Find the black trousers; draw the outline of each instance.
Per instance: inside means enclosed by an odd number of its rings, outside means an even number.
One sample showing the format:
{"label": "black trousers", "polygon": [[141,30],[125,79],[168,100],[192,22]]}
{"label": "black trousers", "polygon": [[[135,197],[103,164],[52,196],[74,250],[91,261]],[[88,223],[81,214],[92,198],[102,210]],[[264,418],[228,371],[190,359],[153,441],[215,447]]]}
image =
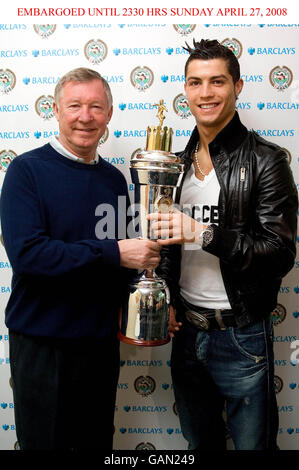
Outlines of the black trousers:
{"label": "black trousers", "polygon": [[119,373],[119,344],[116,339],[105,340],[92,338],[59,340],[50,338],[30,337],[9,330],[10,348],[10,359],[15,412],[16,433],[21,450],[61,450],[112,449],[116,392]]}

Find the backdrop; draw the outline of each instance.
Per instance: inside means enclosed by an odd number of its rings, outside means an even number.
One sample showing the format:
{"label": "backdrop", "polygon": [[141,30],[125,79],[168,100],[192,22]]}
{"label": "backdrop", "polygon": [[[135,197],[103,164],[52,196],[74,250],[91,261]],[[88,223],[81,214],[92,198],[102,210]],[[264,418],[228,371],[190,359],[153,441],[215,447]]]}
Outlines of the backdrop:
{"label": "backdrop", "polygon": [[[58,130],[52,107],[55,84],[64,73],[76,67],[83,66],[92,68],[104,75],[111,87],[114,99],[114,114],[100,148],[101,156],[120,169],[127,179],[129,192],[134,195],[129,173],[129,160],[134,150],[144,147],[147,125],[158,123],[153,105],[163,98],[167,108],[165,124],[174,129],[173,152],[183,149],[195,124],[184,95],[184,65],[188,55],[182,48],[186,42],[203,38],[217,39],[233,49],[240,61],[244,88],[236,105],[243,123],[267,139],[285,148],[298,186],[299,128],[298,25],[202,24],[80,24],[51,25],[5,24],[0,27],[0,166],[0,188],[10,161],[25,151],[45,144]],[[121,372],[119,381],[115,420],[115,449],[186,449],[186,442],[182,436],[174,400],[169,363],[171,344],[153,348],[143,348],[121,344]],[[298,257],[294,267],[283,281],[273,318],[275,327],[275,345],[276,387],[280,420],[279,443],[281,449],[299,449],[299,378],[297,360],[299,356],[299,337],[298,278]],[[10,294],[11,268],[2,244],[0,248],[0,450],[17,448],[9,364],[8,333],[4,323],[4,310]],[[78,402],[78,408],[84,408],[86,413],[92,413],[92,402]],[[99,440],[105,430],[99,428]]]}

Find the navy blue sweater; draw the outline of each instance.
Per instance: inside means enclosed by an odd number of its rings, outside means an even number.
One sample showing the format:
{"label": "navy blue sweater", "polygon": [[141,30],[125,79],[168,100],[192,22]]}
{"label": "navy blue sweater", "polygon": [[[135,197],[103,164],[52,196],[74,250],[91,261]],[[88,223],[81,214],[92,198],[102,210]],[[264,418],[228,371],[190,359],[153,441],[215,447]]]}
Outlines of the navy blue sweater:
{"label": "navy blue sweater", "polygon": [[[50,144],[46,145],[19,156],[11,162],[5,177],[1,197],[1,221],[3,238],[7,254],[13,268],[12,291],[6,309],[6,324],[8,328],[29,335],[61,338],[94,337],[114,336],[117,328],[117,311],[127,290],[128,277],[133,273],[120,267],[119,251],[117,242],[118,220],[126,220],[125,208],[122,214],[118,213],[118,195],[122,197],[128,207],[129,201],[126,182],[121,172],[101,158],[96,165],[83,164],[66,158],[55,151]],[[96,224],[101,222],[101,217],[96,214],[96,208],[103,203],[110,203],[115,209],[115,239],[98,240],[96,236]]]}

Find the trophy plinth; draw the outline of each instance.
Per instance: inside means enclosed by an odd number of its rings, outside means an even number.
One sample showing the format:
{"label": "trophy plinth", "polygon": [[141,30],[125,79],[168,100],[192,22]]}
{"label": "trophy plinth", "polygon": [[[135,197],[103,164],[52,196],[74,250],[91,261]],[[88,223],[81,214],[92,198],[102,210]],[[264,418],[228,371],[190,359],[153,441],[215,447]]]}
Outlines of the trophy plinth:
{"label": "trophy plinth", "polygon": [[[135,186],[135,203],[139,208],[139,225],[141,237],[153,239],[150,232],[150,223],[147,219],[148,214],[154,212],[170,212],[174,204],[176,188],[180,185],[183,173],[183,167],[178,156],[171,153],[172,129],[167,127],[161,128],[164,118],[163,113],[165,109],[162,99],[158,107],[158,116],[160,120],[160,125],[156,127],[152,126],[147,128],[147,142],[145,150],[133,154],[130,163],[131,178]],[[125,343],[142,346],[158,346],[169,342],[168,328],[170,297],[167,285],[163,279],[158,277],[154,270],[145,270],[129,286],[129,298],[127,304],[122,307],[119,320],[119,339]]]}

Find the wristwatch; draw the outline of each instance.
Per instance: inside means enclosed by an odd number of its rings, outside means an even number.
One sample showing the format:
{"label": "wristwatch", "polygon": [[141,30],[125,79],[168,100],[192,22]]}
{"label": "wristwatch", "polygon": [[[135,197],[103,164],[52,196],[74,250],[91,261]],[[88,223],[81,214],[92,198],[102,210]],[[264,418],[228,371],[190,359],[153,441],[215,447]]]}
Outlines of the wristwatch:
{"label": "wristwatch", "polygon": [[213,239],[214,233],[213,227],[210,224],[208,227],[201,232],[200,237],[202,240],[202,247],[204,248],[210,244]]}

